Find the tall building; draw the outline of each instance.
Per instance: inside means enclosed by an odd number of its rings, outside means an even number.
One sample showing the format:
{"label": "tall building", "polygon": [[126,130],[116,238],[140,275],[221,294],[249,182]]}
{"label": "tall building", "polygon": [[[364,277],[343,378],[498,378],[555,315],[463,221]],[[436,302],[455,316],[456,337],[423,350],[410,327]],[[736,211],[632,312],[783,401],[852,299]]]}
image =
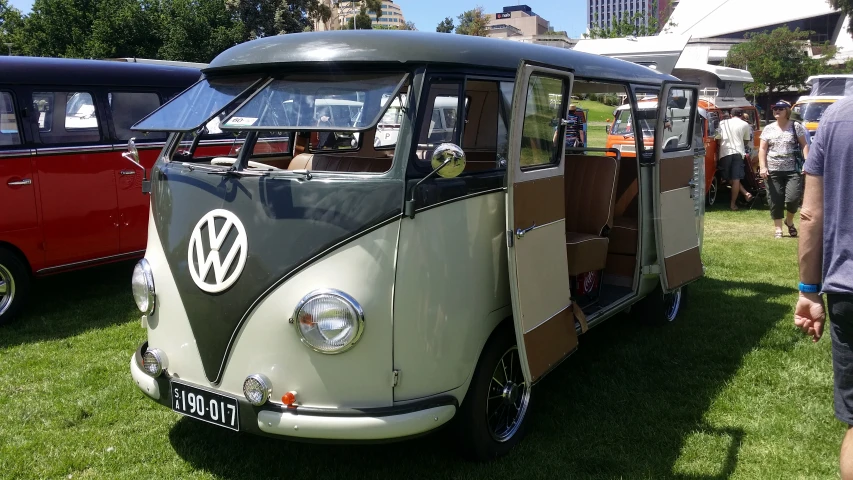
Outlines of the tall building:
{"label": "tall building", "polygon": [[[665,18],[665,13],[669,8],[670,1],[666,0],[587,0],[587,25],[589,29],[595,26],[604,28],[608,28],[612,26],[614,22],[619,22],[626,14],[629,18],[633,18],[636,14],[640,14],[642,18],[641,22],[644,26],[648,26],[648,18],[650,14],[654,15],[657,19]],[[677,5],[677,1],[671,2]]]}
{"label": "tall building", "polygon": [[550,22],[534,13],[530,7],[526,5],[517,5],[511,6],[503,7],[503,11],[489,15],[490,19],[488,26],[490,31],[488,37],[503,38],[518,36],[524,36],[543,35],[550,31]]}
{"label": "tall building", "polygon": [[[315,21],[314,31],[335,30],[339,30],[346,27],[348,20],[359,14],[363,2],[359,0],[320,0],[321,4],[324,4],[330,8],[332,12],[332,18],[326,23]],[[374,29],[395,29],[403,27],[406,22],[401,7],[392,0],[382,0],[382,6],[381,15],[377,16],[377,12],[367,11],[371,17],[372,23]]]}

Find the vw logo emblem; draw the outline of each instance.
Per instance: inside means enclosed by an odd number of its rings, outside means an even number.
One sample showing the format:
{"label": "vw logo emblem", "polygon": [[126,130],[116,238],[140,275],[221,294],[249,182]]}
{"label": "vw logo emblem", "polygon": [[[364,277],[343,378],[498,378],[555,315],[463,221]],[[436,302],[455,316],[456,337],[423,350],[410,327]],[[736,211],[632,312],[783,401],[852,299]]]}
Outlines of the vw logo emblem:
{"label": "vw logo emblem", "polygon": [[[223,209],[216,209],[203,216],[196,225],[190,239],[188,251],[188,261],[189,269],[192,279],[201,290],[210,293],[217,293],[225,290],[235,283],[244,268],[247,255],[247,236],[244,228],[238,217],[231,212]],[[222,250],[227,238],[234,238],[227,252]],[[213,268],[213,283],[207,282],[208,272]],[[220,226],[217,231],[217,219],[220,219]],[[206,226],[206,235],[202,234]],[[236,235],[229,235],[235,230]],[[236,259],[236,267],[232,267]]]}

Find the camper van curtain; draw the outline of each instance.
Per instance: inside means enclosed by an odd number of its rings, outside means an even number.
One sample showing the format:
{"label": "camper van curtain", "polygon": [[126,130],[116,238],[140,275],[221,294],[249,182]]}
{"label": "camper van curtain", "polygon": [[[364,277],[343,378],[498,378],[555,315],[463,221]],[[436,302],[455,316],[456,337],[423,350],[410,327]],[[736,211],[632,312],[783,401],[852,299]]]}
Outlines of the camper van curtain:
{"label": "camper van curtain", "polygon": [[[195,131],[205,124],[216,131],[219,121],[226,116],[249,96],[261,79],[255,75],[251,77],[235,77],[212,79],[203,79],[133,126],[131,130],[144,131],[175,131],[180,132]],[[208,133],[220,133],[215,131]]]}
{"label": "camper van curtain", "polygon": [[853,95],[853,79],[849,78],[819,78],[814,81],[810,95],[813,96],[842,96]]}
{"label": "camper van curtain", "polygon": [[273,80],[263,87],[247,102],[223,120],[220,126],[223,130],[265,130],[361,131],[374,127],[390,104],[406,79],[406,73],[339,74],[291,75]]}

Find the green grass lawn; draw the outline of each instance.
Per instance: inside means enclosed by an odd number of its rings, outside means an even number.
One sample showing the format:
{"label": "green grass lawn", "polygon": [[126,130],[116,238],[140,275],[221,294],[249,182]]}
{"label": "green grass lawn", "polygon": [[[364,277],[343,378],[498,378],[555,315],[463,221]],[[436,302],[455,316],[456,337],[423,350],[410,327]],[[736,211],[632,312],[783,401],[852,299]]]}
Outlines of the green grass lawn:
{"label": "green grass lawn", "polygon": [[612,122],[613,116],[613,111],[617,108],[613,106],[609,106],[597,101],[586,100],[572,101],[579,108],[588,109],[588,115],[587,122],[606,122],[609,118]]}
{"label": "green grass lawn", "polygon": [[239,434],[185,418],[149,401],[132,383],[128,368],[131,352],[145,338],[130,293],[131,262],[38,280],[36,299],[18,323],[0,329],[0,478],[20,479],[217,478],[314,479],[337,478],[445,479],[545,478],[638,479],[837,479],[837,449],[845,427],[833,418],[829,338],[814,345],[794,328],[791,320],[796,278],[796,239],[775,240],[767,209],[731,212],[721,207],[707,214],[704,256],[708,275],[690,287],[687,307],[675,323],[662,327],[643,327],[624,314],[581,336],[579,351],[535,387],[531,433],[511,455],[488,465],[461,462],[444,432],[402,443],[352,446],[304,444]]}

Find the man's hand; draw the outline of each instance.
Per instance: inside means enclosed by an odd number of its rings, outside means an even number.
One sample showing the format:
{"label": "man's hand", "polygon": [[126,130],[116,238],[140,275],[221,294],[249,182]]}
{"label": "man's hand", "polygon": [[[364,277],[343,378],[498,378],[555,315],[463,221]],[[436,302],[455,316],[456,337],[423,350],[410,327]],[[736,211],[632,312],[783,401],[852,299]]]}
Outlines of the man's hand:
{"label": "man's hand", "polygon": [[769,175],[768,169],[763,167],[760,167],[759,172],[760,176],[764,179],[767,179]]}
{"label": "man's hand", "polygon": [[801,293],[795,308],[794,317],[794,322],[804,333],[813,337],[813,342],[817,342],[822,336],[825,324],[825,310],[822,297],[815,293]]}

